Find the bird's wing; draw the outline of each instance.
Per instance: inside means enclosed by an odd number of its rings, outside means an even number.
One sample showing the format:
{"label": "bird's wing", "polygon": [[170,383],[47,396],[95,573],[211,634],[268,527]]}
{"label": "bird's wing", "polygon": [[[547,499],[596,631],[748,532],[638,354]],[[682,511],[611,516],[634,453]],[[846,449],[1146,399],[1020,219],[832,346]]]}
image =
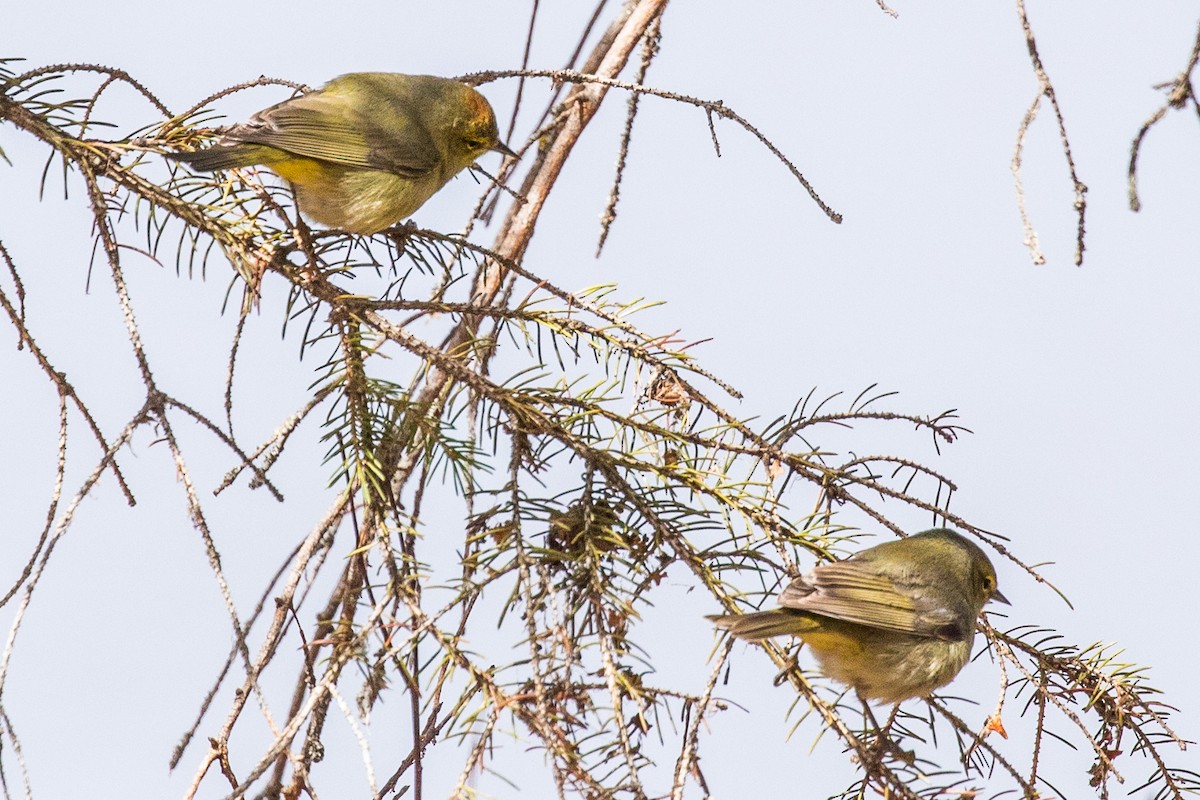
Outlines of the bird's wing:
{"label": "bird's wing", "polygon": [[424,127],[397,111],[393,106],[378,110],[378,115],[386,117],[386,127],[364,118],[361,112],[351,108],[345,97],[317,92],[283,102],[255,114],[248,122],[229,131],[229,138],[273,147],[303,156],[352,167],[381,170],[412,178],[420,177],[436,168],[439,158],[439,151]]}
{"label": "bird's wing", "polygon": [[937,607],[920,588],[905,583],[901,577],[882,574],[872,561],[850,559],[817,567],[809,574],[796,579],[780,594],[779,601],[781,605],[871,627],[935,638],[960,639],[966,634],[955,623],[955,616],[951,610]]}

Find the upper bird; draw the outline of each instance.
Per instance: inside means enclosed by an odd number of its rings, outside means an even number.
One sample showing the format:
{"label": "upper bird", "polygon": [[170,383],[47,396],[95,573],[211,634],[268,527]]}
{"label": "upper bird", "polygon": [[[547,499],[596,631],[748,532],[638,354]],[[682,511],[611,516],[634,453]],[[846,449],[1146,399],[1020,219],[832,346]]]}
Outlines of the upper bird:
{"label": "upper bird", "polygon": [[361,235],[378,232],[410,216],[451,178],[489,150],[515,155],[499,138],[494,112],[486,99],[473,88],[461,82],[433,76],[365,72],[342,75],[316,91],[283,102],[256,113],[246,122],[230,128],[216,146],[200,151],[167,154],[203,172],[259,165],[268,167],[293,185],[300,210],[319,223]]}
{"label": "upper bird", "polygon": [[855,688],[862,697],[894,703],[928,695],[952,681],[970,659],[978,615],[990,600],[1009,603],[998,590],[995,568],[983,550],[957,532],[942,527],[868,548],[842,561],[821,565],[790,583],[779,596],[780,609],[750,613],[707,617],[718,626],[741,638],[757,642],[772,636],[790,634],[800,637],[814,653],[826,675]]}

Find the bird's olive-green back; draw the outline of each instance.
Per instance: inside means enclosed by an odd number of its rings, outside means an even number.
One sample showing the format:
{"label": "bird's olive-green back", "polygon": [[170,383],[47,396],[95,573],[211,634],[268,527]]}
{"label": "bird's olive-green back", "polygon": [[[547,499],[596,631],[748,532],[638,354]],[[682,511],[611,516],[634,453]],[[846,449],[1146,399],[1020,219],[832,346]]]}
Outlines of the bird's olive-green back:
{"label": "bird's olive-green back", "polygon": [[334,79],[318,91],[292,99],[263,110],[229,132],[227,139],[269,146],[301,156],[350,167],[386,171],[403,177],[416,178],[437,170],[447,179],[499,142],[494,114],[486,100],[475,90],[459,82],[434,76],[416,76],[388,73],[352,73]]}
{"label": "bird's olive-green back", "polygon": [[807,575],[797,578],[781,593],[779,601],[782,606],[871,627],[948,640],[967,639],[984,604],[996,594],[996,573],[988,557],[977,545],[950,529],[936,529],[878,545],[839,562],[818,566]]}

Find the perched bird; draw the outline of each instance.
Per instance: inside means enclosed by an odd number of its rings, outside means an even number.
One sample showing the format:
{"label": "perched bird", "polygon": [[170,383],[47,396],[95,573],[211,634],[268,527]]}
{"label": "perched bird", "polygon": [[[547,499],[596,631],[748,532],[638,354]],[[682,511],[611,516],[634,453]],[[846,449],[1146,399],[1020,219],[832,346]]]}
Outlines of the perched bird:
{"label": "perched bird", "polygon": [[202,173],[262,164],[293,184],[300,210],[319,223],[360,235],[378,232],[410,216],[452,177],[490,150],[515,155],[499,138],[494,112],[486,99],[471,86],[446,78],[388,73],[350,73],[334,79],[321,89],[271,106],[228,130],[217,145],[201,151],[167,154]]}
{"label": "perched bird", "polygon": [[979,546],[953,530],[940,528],[868,548],[843,561],[820,565],[789,584],[778,597],[781,608],[759,612],[707,617],[718,626],[745,640],[758,641],[777,635],[798,635],[814,653],[824,674],[856,689],[863,699],[897,703],[910,698],[927,696],[953,680],[970,658],[978,616],[988,601],[1009,602],[998,590],[994,566]]}

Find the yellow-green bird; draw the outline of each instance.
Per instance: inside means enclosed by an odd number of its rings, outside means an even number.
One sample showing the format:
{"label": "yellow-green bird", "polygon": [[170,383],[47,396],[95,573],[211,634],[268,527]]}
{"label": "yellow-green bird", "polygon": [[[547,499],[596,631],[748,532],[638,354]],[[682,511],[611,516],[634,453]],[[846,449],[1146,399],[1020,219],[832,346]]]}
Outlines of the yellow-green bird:
{"label": "yellow-green bird", "polygon": [[897,703],[910,698],[927,696],[952,681],[969,660],[975,635],[977,618],[988,601],[1009,602],[998,590],[994,566],[979,546],[952,530],[941,527],[866,549],[842,561],[821,565],[790,583],[778,597],[781,608],[753,613],[707,617],[720,627],[743,639],[758,641],[777,635],[799,636],[814,653],[824,674],[854,688],[864,699]]}
{"label": "yellow-green bird", "polygon": [[475,89],[460,82],[433,76],[365,72],[342,75],[320,89],[270,107],[228,130],[218,144],[202,151],[168,154],[202,173],[262,164],[293,184],[300,210],[319,223],[359,234],[373,234],[409,217],[452,177],[489,151],[515,155],[499,138],[495,115],[487,100]]}

